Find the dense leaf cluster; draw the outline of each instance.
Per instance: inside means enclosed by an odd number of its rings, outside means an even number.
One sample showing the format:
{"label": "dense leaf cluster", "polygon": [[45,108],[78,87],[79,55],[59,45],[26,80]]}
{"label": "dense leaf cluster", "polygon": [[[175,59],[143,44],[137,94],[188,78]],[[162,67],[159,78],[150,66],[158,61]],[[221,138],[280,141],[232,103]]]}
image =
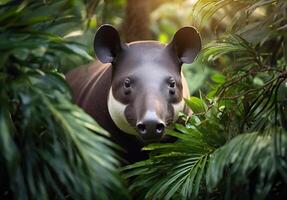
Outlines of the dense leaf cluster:
{"label": "dense leaf cluster", "polygon": [[74,25],[81,26],[82,15],[80,11],[85,9],[81,6],[83,1],[27,1],[8,1],[0,5],[0,98],[0,199],[110,199],[114,197],[118,198],[127,195],[116,170],[119,165],[117,158],[112,149],[117,147],[107,139],[108,133],[99,127],[95,121],[72,103],[69,88],[60,72],[62,68],[60,59],[74,57],[78,57],[87,61],[92,57],[82,49],[80,44],[68,41],[62,37],[74,30]]}
{"label": "dense leaf cluster", "polygon": [[[189,1],[175,0],[168,2],[162,1],[162,5],[151,14],[152,31],[163,42],[167,42],[179,26],[189,24],[197,26],[206,40],[212,39],[211,32],[219,33],[214,41],[206,43],[193,69],[185,69],[191,91],[195,93],[200,88],[199,97],[192,97],[186,100],[187,105],[195,112],[191,117],[181,114],[182,124],[174,124],[166,133],[179,139],[176,143],[153,144],[144,148],[150,152],[150,159],[125,167],[122,171],[129,185],[130,193],[136,199],[285,199],[287,182],[287,124],[286,120],[287,90],[286,84],[287,72],[287,1],[280,0],[200,0],[193,4]],[[67,69],[92,59],[83,45],[67,40],[76,35],[81,35],[84,28],[89,32],[87,28],[96,27],[98,22],[112,21],[117,25],[121,23],[122,12],[125,1],[73,0],[7,0],[0,3],[0,190],[0,199],[127,199],[126,192],[117,173],[118,161],[111,148],[118,148],[107,139],[108,135],[97,123],[71,102],[70,92],[61,72]],[[92,34],[88,38],[84,43],[91,42]]]}

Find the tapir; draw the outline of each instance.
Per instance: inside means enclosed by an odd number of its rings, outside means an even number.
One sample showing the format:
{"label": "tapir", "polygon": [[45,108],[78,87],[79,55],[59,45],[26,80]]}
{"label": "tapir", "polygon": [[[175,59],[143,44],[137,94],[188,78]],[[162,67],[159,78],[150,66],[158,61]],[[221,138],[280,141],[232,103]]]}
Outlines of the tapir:
{"label": "tapir", "polygon": [[182,63],[192,63],[201,49],[201,38],[199,32],[193,27],[184,27],[178,30],[169,44],[165,44],[155,41],[137,41],[129,43],[122,43],[118,32],[112,25],[102,25],[97,31],[94,40],[94,51],[99,61],[95,61],[94,63],[76,68],[66,75],[66,79],[72,90],[74,101],[89,114],[105,129],[110,133],[113,141],[122,147],[125,151],[123,158],[131,162],[139,161],[146,158],[146,154],[141,151],[143,145],[154,142],[159,142],[165,139],[165,128],[178,119],[178,112],[189,112],[184,99],[189,97],[189,92],[187,83],[182,72]]}

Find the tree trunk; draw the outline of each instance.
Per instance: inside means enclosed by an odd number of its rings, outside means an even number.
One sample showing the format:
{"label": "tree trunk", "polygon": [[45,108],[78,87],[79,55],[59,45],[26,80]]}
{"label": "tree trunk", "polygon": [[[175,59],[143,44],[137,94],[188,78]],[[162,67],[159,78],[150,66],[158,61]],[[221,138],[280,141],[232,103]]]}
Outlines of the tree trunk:
{"label": "tree trunk", "polygon": [[151,39],[150,26],[150,15],[151,9],[150,5],[152,1],[153,0],[128,0],[127,3],[125,20],[123,26],[123,34],[126,41],[127,42],[129,42],[139,40],[144,40]]}

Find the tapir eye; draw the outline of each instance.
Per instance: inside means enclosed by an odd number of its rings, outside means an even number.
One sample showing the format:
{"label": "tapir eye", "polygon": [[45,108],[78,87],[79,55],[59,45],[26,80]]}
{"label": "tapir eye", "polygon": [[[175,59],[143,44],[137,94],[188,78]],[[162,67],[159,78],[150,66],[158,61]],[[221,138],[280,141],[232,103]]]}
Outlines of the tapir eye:
{"label": "tapir eye", "polygon": [[171,78],[170,77],[168,81],[169,87],[169,94],[174,95],[175,95],[175,91],[176,83],[175,79],[172,77]]}
{"label": "tapir eye", "polygon": [[131,82],[129,78],[126,78],[124,82],[124,91],[125,95],[129,95],[131,92]]}
{"label": "tapir eye", "polygon": [[176,82],[173,78],[170,78],[169,81],[169,87],[171,88],[175,88]]}
{"label": "tapir eye", "polygon": [[131,82],[129,78],[127,78],[126,80],[125,78],[124,85],[125,88],[130,88],[131,86]]}

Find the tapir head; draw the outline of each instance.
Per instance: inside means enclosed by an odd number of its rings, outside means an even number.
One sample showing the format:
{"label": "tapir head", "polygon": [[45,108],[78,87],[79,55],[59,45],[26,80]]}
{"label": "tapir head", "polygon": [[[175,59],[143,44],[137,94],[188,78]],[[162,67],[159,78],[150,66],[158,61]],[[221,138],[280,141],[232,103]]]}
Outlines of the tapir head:
{"label": "tapir head", "polygon": [[178,112],[184,110],[184,98],[189,96],[187,85],[181,73],[181,67],[183,63],[190,63],[194,60],[201,48],[201,39],[199,34],[194,27],[186,27],[182,28],[176,32],[171,42],[167,45],[154,41],[139,41],[126,44],[121,42],[118,31],[110,25],[104,25],[99,28],[96,34],[94,42],[94,48],[97,58],[104,63],[111,63],[112,71],[112,81],[108,99],[108,107],[111,117],[120,130],[130,134],[134,134],[146,143],[158,141],[163,137],[165,127],[177,119]]}

